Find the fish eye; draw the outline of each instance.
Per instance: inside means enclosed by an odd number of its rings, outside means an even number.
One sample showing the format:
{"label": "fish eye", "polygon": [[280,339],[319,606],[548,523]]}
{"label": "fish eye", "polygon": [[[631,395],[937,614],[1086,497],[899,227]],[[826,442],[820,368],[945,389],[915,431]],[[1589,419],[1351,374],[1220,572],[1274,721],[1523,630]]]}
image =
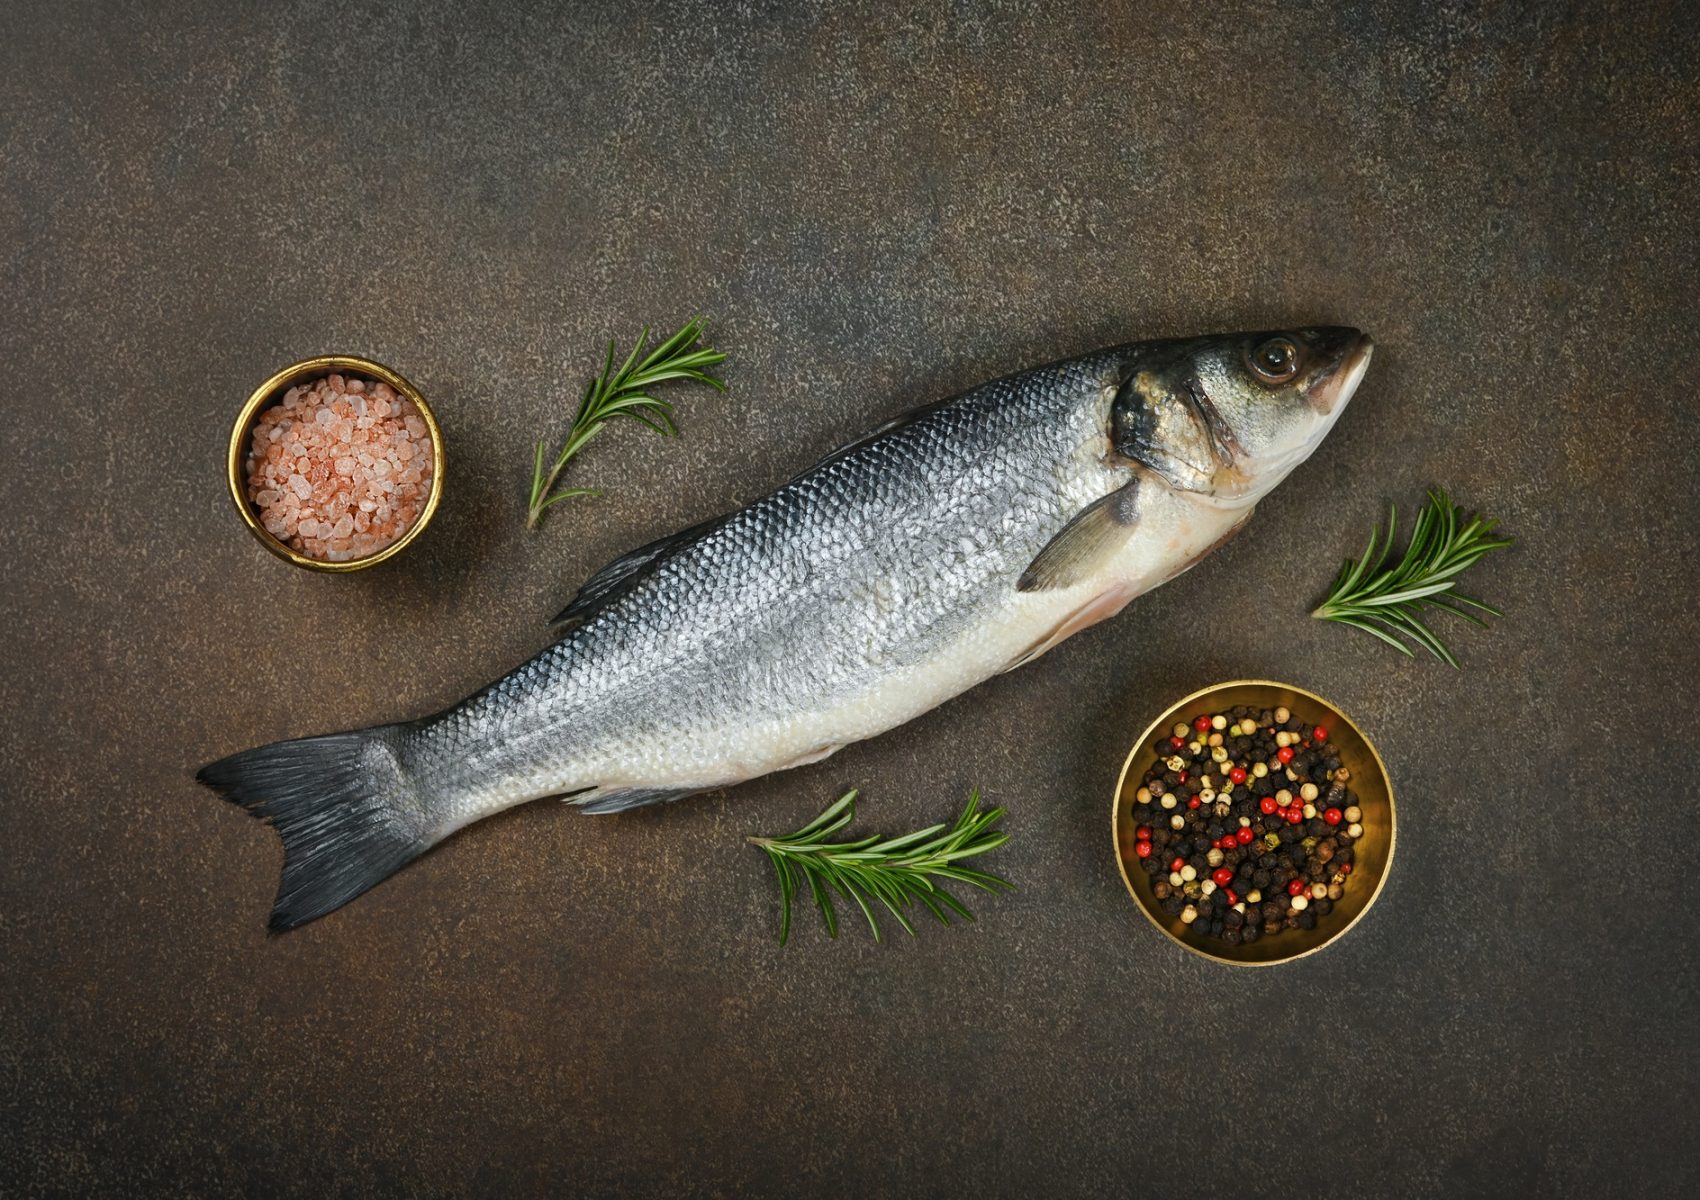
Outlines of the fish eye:
{"label": "fish eye", "polygon": [[1275,337],[1266,340],[1254,348],[1248,355],[1248,366],[1261,381],[1272,384],[1289,382],[1298,372],[1301,360],[1300,348],[1291,340],[1284,337]]}

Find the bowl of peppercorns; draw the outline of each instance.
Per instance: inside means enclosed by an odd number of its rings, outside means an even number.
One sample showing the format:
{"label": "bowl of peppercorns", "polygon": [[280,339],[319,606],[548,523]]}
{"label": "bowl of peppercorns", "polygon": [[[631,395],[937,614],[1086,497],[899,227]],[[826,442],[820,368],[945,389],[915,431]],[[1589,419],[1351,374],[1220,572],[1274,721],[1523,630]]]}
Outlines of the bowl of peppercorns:
{"label": "bowl of peppercorns", "polygon": [[1336,941],[1370,909],[1385,882],[1395,844],[1394,798],[1386,768],[1370,740],[1338,707],[1305,689],[1274,681],[1232,681],[1203,689],[1176,702],[1155,719],[1136,742],[1117,783],[1111,823],[1119,870],[1138,908],[1171,939],[1206,958],[1235,965],[1264,966],[1304,957]]}

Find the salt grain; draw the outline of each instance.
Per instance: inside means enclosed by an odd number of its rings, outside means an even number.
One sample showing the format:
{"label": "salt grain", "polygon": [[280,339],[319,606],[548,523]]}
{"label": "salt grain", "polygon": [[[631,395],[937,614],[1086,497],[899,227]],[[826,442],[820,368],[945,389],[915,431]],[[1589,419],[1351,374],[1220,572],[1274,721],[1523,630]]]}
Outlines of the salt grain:
{"label": "salt grain", "polygon": [[287,390],[281,402],[262,413],[255,427],[244,466],[248,493],[263,527],[297,551],[325,561],[340,562],[377,553],[411,528],[430,493],[433,467],[428,430],[412,404],[383,383],[332,375]]}

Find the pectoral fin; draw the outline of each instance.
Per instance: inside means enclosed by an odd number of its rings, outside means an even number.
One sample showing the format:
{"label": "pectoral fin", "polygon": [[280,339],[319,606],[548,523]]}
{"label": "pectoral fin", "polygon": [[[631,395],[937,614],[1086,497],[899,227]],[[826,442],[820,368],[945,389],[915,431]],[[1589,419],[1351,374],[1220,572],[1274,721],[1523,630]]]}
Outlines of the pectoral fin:
{"label": "pectoral fin", "polygon": [[1136,504],[1138,481],[1134,480],[1083,509],[1045,546],[1024,571],[1016,587],[1023,592],[1067,588],[1091,579],[1125,544],[1137,524]]}

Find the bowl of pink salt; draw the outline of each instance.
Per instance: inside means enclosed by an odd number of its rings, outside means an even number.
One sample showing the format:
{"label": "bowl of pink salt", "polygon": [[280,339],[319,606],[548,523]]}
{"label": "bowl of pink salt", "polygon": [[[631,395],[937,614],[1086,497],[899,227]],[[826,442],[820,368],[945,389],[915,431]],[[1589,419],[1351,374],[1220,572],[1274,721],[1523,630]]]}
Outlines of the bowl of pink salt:
{"label": "bowl of pink salt", "polygon": [[230,492],[247,527],[270,552],[300,567],[329,572],[356,571],[396,555],[423,531],[440,503],[445,458],[440,428],[420,392],[398,373],[372,360],[334,354],[303,360],[279,371],[253,392],[233,427],[227,461]]}

